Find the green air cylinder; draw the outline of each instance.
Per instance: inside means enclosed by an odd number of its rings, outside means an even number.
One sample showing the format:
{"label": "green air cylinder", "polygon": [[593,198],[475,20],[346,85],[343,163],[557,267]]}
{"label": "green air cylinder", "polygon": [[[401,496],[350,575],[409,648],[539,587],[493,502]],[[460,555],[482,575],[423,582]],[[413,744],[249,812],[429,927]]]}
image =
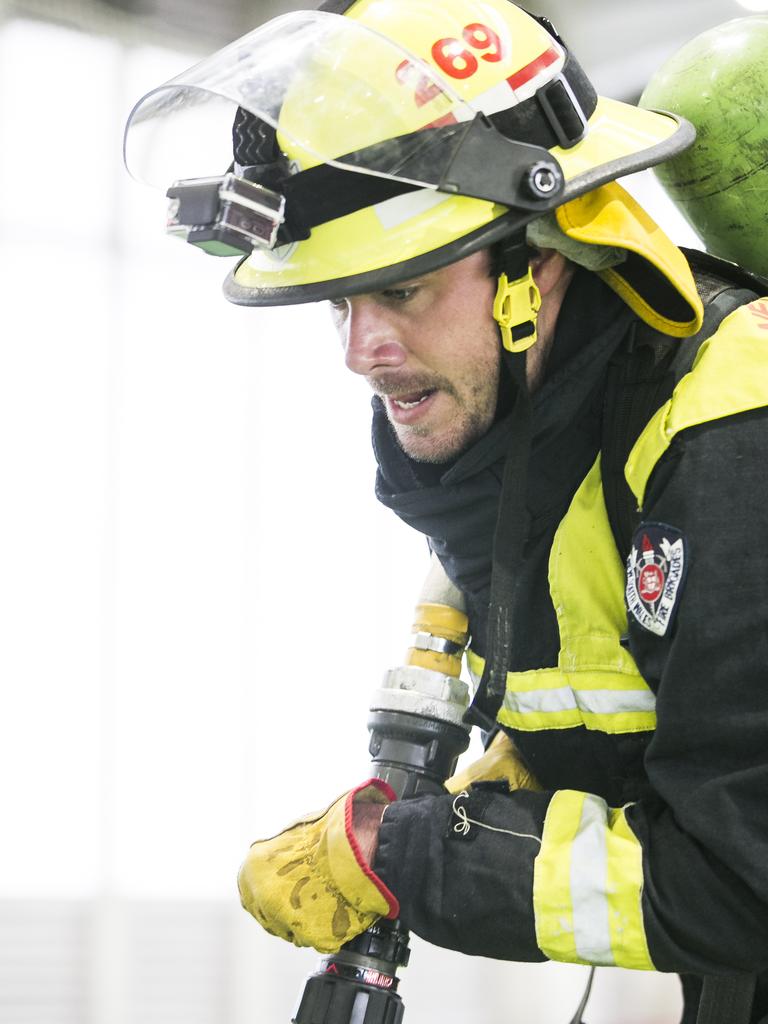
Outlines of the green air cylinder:
{"label": "green air cylinder", "polygon": [[768,275],[768,14],[736,19],[704,32],[683,47],[653,77],[640,100],[641,106],[680,114],[692,122],[697,131],[697,142],[682,154],[654,168],[661,184],[704,242],[710,252],[759,274]]}

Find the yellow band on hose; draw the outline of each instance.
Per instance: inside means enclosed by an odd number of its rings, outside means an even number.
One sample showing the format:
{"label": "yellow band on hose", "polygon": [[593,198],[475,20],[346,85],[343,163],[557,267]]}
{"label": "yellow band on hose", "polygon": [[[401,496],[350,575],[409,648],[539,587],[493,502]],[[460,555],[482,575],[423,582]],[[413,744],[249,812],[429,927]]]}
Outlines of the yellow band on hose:
{"label": "yellow band on hose", "polygon": [[459,677],[462,665],[462,654],[449,654],[423,650],[411,647],[406,654],[406,664],[442,673],[454,677]]}
{"label": "yellow band on hose", "polygon": [[467,644],[468,634],[468,618],[466,614],[451,606],[442,604],[423,603],[416,606],[413,632],[423,632],[438,636],[463,646]]}

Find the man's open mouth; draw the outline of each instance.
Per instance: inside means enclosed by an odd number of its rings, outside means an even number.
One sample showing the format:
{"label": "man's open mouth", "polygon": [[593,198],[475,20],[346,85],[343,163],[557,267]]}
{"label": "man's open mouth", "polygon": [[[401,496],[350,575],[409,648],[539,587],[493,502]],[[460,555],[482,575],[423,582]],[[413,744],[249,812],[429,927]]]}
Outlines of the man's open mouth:
{"label": "man's open mouth", "polygon": [[416,392],[398,397],[390,396],[390,401],[397,407],[403,410],[407,410],[414,409],[425,401],[435,393],[436,389],[427,389],[427,390]]}

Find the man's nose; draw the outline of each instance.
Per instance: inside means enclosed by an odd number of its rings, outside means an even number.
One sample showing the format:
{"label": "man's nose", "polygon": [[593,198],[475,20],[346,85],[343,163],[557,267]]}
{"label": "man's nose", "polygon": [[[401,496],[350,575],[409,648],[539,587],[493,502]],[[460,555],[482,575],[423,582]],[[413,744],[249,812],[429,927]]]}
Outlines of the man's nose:
{"label": "man's nose", "polygon": [[358,299],[353,298],[348,300],[348,308],[343,334],[346,366],[353,372],[368,376],[378,368],[390,368],[402,365],[406,360],[407,352],[394,325],[384,311],[373,302],[366,298]]}

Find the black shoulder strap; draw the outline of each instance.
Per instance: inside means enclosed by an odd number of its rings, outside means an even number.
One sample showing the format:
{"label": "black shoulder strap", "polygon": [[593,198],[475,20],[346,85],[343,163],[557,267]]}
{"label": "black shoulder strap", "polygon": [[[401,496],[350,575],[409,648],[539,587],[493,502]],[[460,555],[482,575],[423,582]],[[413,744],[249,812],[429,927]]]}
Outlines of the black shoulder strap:
{"label": "black shoulder strap", "polygon": [[696,1024],[746,1024],[750,1021],[757,979],[757,975],[738,975],[704,976]]}
{"label": "black shoulder strap", "polygon": [[678,381],[689,371],[701,344],[715,332],[724,318],[740,306],[763,294],[768,294],[768,281],[708,254],[692,250],[684,250],[693,271],[705,309],[703,327],[694,337],[681,340],[671,338],[642,323],[636,323],[628,341],[609,364],[604,402],[601,468],[604,494],[609,520],[617,547],[623,560],[629,555],[632,536],[641,517],[624,475],[626,461],[635,442],[651,417],[668,399]]}

